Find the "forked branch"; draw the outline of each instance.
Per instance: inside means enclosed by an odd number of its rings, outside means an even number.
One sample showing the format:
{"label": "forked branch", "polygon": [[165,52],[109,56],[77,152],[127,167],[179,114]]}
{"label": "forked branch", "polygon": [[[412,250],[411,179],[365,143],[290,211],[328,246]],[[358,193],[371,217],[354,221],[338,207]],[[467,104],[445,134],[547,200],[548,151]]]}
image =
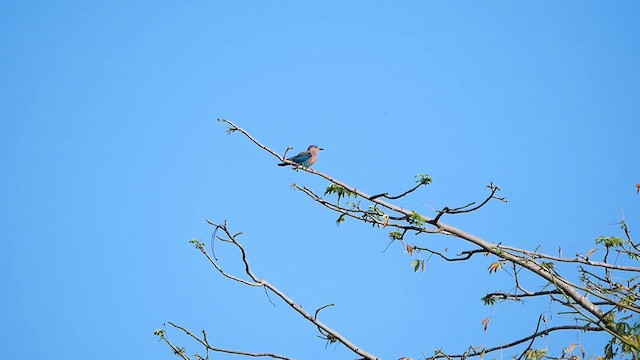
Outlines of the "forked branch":
{"label": "forked branch", "polygon": [[246,285],[255,286],[261,286],[269,290],[282,300],[293,309],[317,327],[324,336],[341,343],[355,353],[367,360],[377,360],[378,357],[369,353],[356,345],[335,330],[320,321],[317,317],[318,311],[314,314],[308,312],[295,302],[277,287],[263,279],[259,278],[252,270],[246,251],[242,244],[236,238],[237,234],[231,233],[227,226],[226,221],[222,224],[217,224],[207,220],[210,225],[214,226],[216,230],[222,230],[226,237],[219,239],[232,244],[240,250],[245,268],[245,273],[252,281],[248,281],[224,272],[214,259],[206,252],[204,245],[198,241],[191,240],[201,252],[214,266],[220,273],[226,277]]}

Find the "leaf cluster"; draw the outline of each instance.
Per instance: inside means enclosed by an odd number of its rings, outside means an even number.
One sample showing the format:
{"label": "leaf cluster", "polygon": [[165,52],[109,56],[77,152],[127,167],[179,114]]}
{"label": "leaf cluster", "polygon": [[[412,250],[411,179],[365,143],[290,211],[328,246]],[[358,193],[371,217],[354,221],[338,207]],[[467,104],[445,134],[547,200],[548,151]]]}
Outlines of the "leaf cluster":
{"label": "leaf cluster", "polygon": [[345,198],[351,198],[349,197],[357,198],[358,196],[356,193],[351,191],[347,189],[342,186],[334,184],[329,185],[324,192],[324,196],[332,194],[336,194],[337,196],[337,202],[338,206],[340,203],[340,199],[344,197]]}

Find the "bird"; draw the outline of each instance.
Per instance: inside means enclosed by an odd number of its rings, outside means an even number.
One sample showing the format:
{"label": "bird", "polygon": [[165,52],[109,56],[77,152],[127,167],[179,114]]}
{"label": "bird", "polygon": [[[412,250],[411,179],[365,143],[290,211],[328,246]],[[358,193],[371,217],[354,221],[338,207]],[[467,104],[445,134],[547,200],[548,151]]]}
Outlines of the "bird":
{"label": "bird", "polygon": [[[324,150],[316,145],[310,145],[307,150],[299,153],[299,154],[289,158],[287,160],[291,161],[299,165],[306,167],[310,167],[316,162],[319,151]],[[292,165],[284,162],[277,165],[279,166]]]}

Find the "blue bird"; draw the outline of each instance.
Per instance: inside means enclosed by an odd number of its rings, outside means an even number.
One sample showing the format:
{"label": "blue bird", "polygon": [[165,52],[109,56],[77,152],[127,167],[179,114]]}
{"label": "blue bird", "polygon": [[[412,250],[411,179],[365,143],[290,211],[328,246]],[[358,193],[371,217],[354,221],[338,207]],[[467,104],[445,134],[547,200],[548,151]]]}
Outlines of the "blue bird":
{"label": "blue bird", "polygon": [[[305,167],[310,167],[316,162],[319,151],[324,150],[316,145],[310,145],[307,150],[287,159],[288,160]],[[278,166],[285,166],[291,164],[285,163],[279,163]]]}

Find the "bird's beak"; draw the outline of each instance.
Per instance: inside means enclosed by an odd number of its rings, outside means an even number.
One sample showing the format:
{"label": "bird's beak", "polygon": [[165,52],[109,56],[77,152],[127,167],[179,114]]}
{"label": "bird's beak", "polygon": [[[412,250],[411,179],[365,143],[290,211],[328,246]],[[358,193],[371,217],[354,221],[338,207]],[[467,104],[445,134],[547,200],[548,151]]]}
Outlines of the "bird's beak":
{"label": "bird's beak", "polygon": [[323,148],[319,148],[319,150],[322,150],[320,151],[325,150]]}

